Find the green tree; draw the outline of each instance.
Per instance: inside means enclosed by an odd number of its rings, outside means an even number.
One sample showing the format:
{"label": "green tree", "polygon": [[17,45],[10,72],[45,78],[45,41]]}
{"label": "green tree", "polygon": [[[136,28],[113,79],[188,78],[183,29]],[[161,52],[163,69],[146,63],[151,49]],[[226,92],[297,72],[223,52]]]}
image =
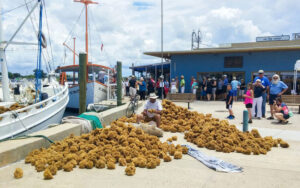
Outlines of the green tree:
{"label": "green tree", "polygon": [[[41,72],[42,78],[46,78],[47,76],[46,72],[45,74],[43,70],[41,70]],[[35,75],[36,75],[37,69],[35,69],[33,70],[34,74]]]}

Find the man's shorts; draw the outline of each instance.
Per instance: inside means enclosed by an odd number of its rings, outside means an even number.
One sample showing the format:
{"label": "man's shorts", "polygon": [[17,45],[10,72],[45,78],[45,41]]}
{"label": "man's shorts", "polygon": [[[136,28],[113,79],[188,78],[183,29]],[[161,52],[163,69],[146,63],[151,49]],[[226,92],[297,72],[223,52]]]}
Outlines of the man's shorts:
{"label": "man's shorts", "polygon": [[130,87],[129,90],[129,95],[133,97],[134,96],[135,96],[137,91],[136,88]]}
{"label": "man's shorts", "polygon": [[236,97],[237,95],[237,90],[233,90],[233,96]]}
{"label": "man's shorts", "polygon": [[274,104],[274,100],[277,100],[275,99],[279,96],[271,94],[269,96],[269,104],[272,105]]}
{"label": "man's shorts", "polygon": [[155,121],[155,117],[149,117],[148,115],[144,115],[144,121],[146,122]]}
{"label": "man's shorts", "polygon": [[249,103],[245,105],[247,109],[248,108],[252,108],[252,104],[250,103]]}
{"label": "man's shorts", "polygon": [[230,105],[226,104],[226,109],[231,110],[232,108],[232,104],[228,104]]}

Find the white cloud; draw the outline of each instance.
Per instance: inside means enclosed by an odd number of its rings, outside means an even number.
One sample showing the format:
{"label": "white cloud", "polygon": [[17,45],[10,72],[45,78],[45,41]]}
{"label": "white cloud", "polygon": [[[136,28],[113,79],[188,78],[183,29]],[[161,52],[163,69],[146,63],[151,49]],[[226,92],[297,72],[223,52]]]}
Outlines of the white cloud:
{"label": "white cloud", "polygon": [[[262,35],[289,34],[293,32],[300,32],[298,24],[300,20],[298,13],[300,6],[297,0],[283,1],[259,0],[247,1],[228,0],[224,1],[213,0],[209,1],[200,0],[196,1],[192,0],[179,1],[169,0],[164,0],[164,50],[189,50],[191,45],[191,32],[200,28],[203,36],[203,47],[212,46],[223,43],[254,41],[256,36]],[[133,63],[140,64],[159,62],[160,59],[142,55],[146,51],[160,51],[160,0],[94,0],[99,2],[99,5],[89,5],[90,12],[90,60],[113,66],[117,60],[121,60],[126,68]],[[64,48],[62,44],[65,40],[74,23],[83,7],[82,3],[75,3],[71,0],[45,0],[55,62],[55,66],[63,64]],[[29,46],[23,47],[12,46],[8,48],[7,57],[10,71],[26,73],[35,68],[36,51],[29,50],[37,47]],[[4,36],[7,41],[28,11],[24,7],[4,15]],[[74,31],[76,38],[76,52],[85,51],[84,36],[84,13]],[[35,41],[36,37],[32,29],[31,23],[27,22],[22,30],[17,36],[16,41]],[[4,9],[8,10],[23,4],[25,0],[1,0],[4,5]],[[72,64],[72,54],[67,50],[66,64]],[[66,44],[73,46],[72,40],[68,40]],[[126,75],[131,73],[128,69],[123,69]],[[102,42],[104,46],[104,51],[99,50]],[[47,34],[45,21],[43,31]],[[37,20],[38,11],[34,11]]]}

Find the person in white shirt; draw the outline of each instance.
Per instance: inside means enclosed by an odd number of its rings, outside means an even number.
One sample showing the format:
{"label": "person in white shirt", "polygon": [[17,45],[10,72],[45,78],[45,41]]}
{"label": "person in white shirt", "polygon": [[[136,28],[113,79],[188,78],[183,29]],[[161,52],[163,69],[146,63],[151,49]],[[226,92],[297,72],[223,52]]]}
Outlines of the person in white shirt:
{"label": "person in white shirt", "polygon": [[155,93],[151,93],[148,100],[145,105],[144,110],[142,113],[137,115],[137,123],[138,123],[142,120],[149,121],[154,120],[156,123],[157,127],[160,127],[161,122],[162,106],[160,102],[160,101],[157,100],[158,96],[155,95]]}

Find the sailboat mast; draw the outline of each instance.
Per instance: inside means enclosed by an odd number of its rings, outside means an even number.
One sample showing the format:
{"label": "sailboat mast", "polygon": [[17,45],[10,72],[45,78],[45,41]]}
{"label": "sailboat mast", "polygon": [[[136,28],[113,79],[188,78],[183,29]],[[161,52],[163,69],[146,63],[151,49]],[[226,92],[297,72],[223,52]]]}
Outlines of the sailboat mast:
{"label": "sailboat mast", "polygon": [[37,62],[36,77],[36,93],[35,102],[37,102],[37,98],[39,95],[39,101],[41,101],[41,97],[42,93],[41,88],[42,88],[41,84],[42,74],[41,68],[42,62],[41,53],[42,55],[42,20],[43,6],[43,2],[42,4],[41,0],[38,0],[38,2],[40,2],[39,22],[38,40],[38,53]]}
{"label": "sailboat mast", "polygon": [[85,6],[85,10],[86,16],[85,23],[86,27],[85,36],[86,52],[87,56],[86,54],[87,70],[87,82],[88,80],[88,63],[89,65],[88,56],[88,5],[91,4],[99,4],[96,2],[94,2],[90,0],[74,0],[74,2],[79,2],[84,4]]}
{"label": "sailboat mast", "polygon": [[3,35],[2,18],[2,1],[0,1],[0,59],[2,74],[2,87],[3,97],[3,101],[7,102],[10,101],[9,96],[9,83],[8,72],[7,65],[5,57],[5,43],[3,43]]}

